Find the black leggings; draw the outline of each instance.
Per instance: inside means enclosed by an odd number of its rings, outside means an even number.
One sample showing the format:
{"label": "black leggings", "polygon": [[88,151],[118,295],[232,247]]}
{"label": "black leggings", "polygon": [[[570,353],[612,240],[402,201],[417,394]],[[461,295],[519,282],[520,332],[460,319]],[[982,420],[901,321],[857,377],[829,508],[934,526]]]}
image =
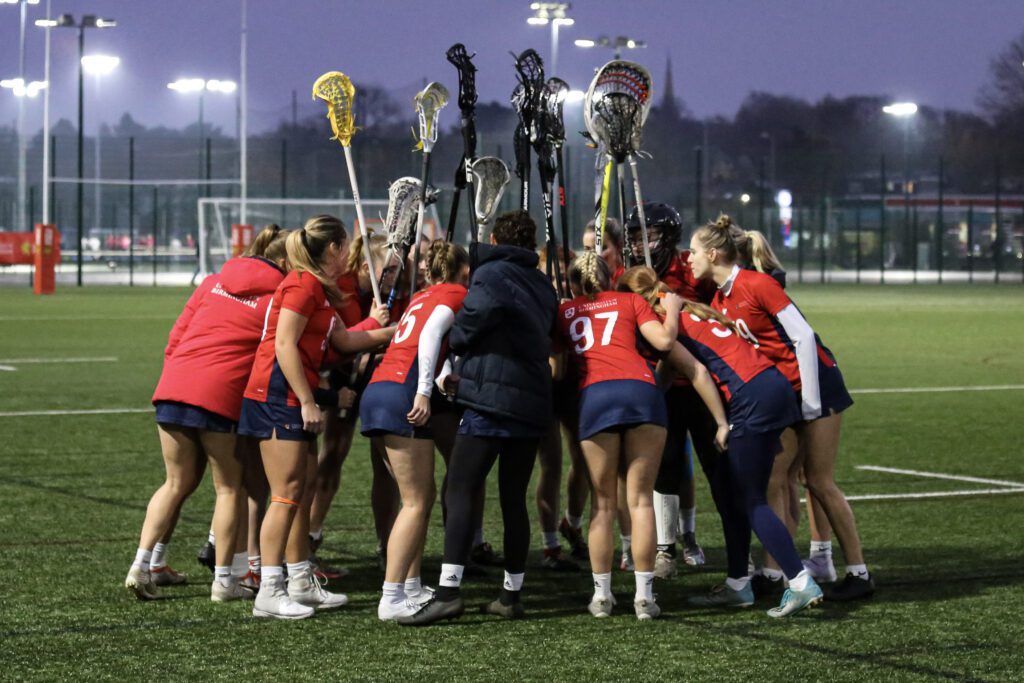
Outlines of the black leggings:
{"label": "black leggings", "polygon": [[678,495],[683,479],[683,473],[686,468],[685,443],[687,432],[689,432],[696,455],[708,479],[712,481],[718,453],[714,445],[714,440],[717,429],[714,419],[692,385],[671,388],[665,395],[669,422],[665,446],[654,490],[663,495]]}
{"label": "black leggings", "polygon": [[465,566],[468,560],[476,520],[480,519],[480,511],[476,510],[489,472],[500,455],[498,479],[504,530],[505,569],[512,574],[524,573],[529,546],[529,523],[526,495],[535,461],[540,438],[506,438],[457,435],[448,468],[445,501],[447,509],[447,520],[445,530],[444,563]]}

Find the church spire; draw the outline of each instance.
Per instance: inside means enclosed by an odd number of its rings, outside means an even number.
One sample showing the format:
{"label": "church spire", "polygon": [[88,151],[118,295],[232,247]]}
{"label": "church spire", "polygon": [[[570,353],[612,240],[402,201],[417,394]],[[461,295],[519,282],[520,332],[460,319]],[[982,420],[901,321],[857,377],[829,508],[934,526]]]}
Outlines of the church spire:
{"label": "church spire", "polygon": [[671,55],[667,55],[666,72],[664,83],[664,95],[660,107],[663,113],[668,117],[676,120],[682,116],[675,96],[672,69]]}

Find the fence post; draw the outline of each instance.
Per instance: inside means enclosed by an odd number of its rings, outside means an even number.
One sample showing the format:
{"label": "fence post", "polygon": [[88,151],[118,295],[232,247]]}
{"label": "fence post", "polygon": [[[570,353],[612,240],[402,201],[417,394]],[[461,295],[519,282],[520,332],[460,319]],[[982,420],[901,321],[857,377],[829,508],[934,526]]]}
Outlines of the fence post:
{"label": "fence post", "polygon": [[862,256],[861,244],[862,238],[861,208],[859,204],[855,207],[855,222],[856,244],[855,258],[856,276],[856,283],[860,284],[861,280]]}
{"label": "fence post", "polygon": [[[134,286],[134,249],[135,235],[134,231],[135,225],[135,199],[134,182],[130,182],[128,189],[128,202],[129,240],[129,287]],[[133,136],[129,138],[129,160],[128,173],[129,181],[134,181],[135,173],[135,151],[134,146],[135,138]]]}
{"label": "fence post", "polygon": [[53,222],[58,224],[55,215],[56,200],[55,193],[56,185],[52,179],[56,176],[56,136],[51,134],[50,153],[50,157],[49,161],[50,167],[50,177],[49,200],[50,206],[48,212]]}
{"label": "fence post", "polygon": [[153,186],[153,215],[152,228],[153,232],[152,253],[152,265],[153,287],[157,287],[157,255],[158,233],[158,222],[159,218],[158,207],[158,186]]}
{"label": "fence post", "polygon": [[886,235],[886,208],[885,203],[887,187],[886,186],[886,171],[885,156],[883,152],[880,158],[880,210],[881,208],[879,237],[880,247],[880,284],[885,284]]}
{"label": "fence post", "polygon": [[820,271],[820,283],[825,284],[826,258],[827,258],[825,245],[827,232],[826,227],[828,219],[828,200],[826,196],[822,201],[820,207],[820,224],[819,241]]}
{"label": "fence post", "polygon": [[993,254],[994,280],[997,285],[1000,281],[1000,276],[1002,257],[1002,245],[1001,204],[1001,165],[999,155],[995,160],[995,185],[994,208],[995,233],[992,245]]}
{"label": "fence post", "polygon": [[945,187],[944,178],[944,158],[940,154],[939,160],[938,195],[937,226],[937,255],[938,283],[943,284],[944,248],[945,227],[944,229],[944,191]]}
{"label": "fence post", "polygon": [[793,214],[793,227],[797,233],[798,247],[797,251],[798,259],[798,281],[801,285],[803,282],[804,256],[803,222],[801,213],[801,209],[797,207]]}
{"label": "fence post", "polygon": [[763,154],[760,159],[759,168],[758,201],[758,228],[760,232],[765,233],[765,182],[765,159]]}
{"label": "fence post", "polygon": [[702,196],[703,190],[702,186],[703,180],[703,151],[700,146],[696,146],[694,150],[695,154],[695,225],[702,225]]}
{"label": "fence post", "polygon": [[[287,198],[287,138],[281,138],[280,161],[280,194],[281,198]],[[287,221],[287,207],[282,205],[280,222],[283,228]]]}
{"label": "fence post", "polygon": [[918,283],[918,269],[919,265],[918,258],[918,209],[916,203],[912,211],[912,251],[913,281],[914,285]]}
{"label": "fence post", "polygon": [[969,274],[969,283],[973,283],[974,267],[974,263],[973,259],[974,255],[973,245],[974,239],[974,227],[973,202],[969,202],[968,207],[968,224],[967,251]]}

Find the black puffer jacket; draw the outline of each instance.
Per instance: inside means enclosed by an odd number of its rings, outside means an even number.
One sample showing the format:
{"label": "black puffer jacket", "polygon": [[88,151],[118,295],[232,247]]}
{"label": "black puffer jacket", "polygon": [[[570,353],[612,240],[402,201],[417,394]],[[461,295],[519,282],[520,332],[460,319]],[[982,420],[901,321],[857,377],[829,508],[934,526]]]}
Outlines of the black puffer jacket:
{"label": "black puffer jacket", "polygon": [[460,376],[456,397],[457,403],[484,413],[510,418],[543,428],[551,419],[551,379],[548,361],[551,348],[551,336],[558,307],[557,296],[548,278],[537,269],[538,257],[533,251],[515,246],[476,244],[470,260],[478,265],[473,273],[468,291],[450,334],[450,348],[463,359],[457,371]]}

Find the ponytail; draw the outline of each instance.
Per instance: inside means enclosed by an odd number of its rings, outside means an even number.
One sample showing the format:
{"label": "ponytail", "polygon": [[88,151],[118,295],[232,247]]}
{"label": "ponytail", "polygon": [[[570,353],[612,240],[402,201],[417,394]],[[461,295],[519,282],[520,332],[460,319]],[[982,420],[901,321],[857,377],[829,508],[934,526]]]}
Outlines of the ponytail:
{"label": "ponytail", "polygon": [[466,249],[460,245],[448,242],[442,239],[435,239],[430,245],[427,256],[427,275],[431,284],[451,283],[456,279],[463,268],[469,264],[469,258]]}
{"label": "ponytail", "polygon": [[600,293],[609,289],[611,276],[608,264],[594,251],[586,251],[577,257],[570,266],[568,273],[570,284],[575,286],[579,291],[590,299],[594,299]]}
{"label": "ponytail", "polygon": [[[365,260],[362,234],[360,233],[352,240],[344,270],[347,274],[356,275]],[[374,264],[378,266],[386,262],[388,250],[385,237],[375,234],[372,230],[368,230],[370,249]],[[376,274],[371,273],[371,277]]]}
{"label": "ponytail", "polygon": [[281,228],[276,224],[272,223],[265,226],[253,240],[247,249],[241,254],[245,257],[254,257],[252,256],[266,257],[266,252],[269,245],[281,234]]}
{"label": "ponytail", "polygon": [[764,234],[756,230],[746,231],[749,254],[743,257],[746,264],[752,266],[757,270],[763,273],[785,270],[773,251]]}
{"label": "ponytail", "polygon": [[303,228],[291,232],[287,237],[285,246],[290,269],[299,272],[307,272],[322,284],[328,299],[334,305],[341,304],[343,296],[336,284],[326,273],[322,263],[323,256],[329,245],[334,244],[340,249],[348,238],[343,223],[335,217],[328,215],[317,215],[307,220]]}
{"label": "ponytail", "polygon": [[[625,271],[618,281],[617,290],[624,292],[632,292],[644,298],[658,314],[664,315],[664,309],[660,303],[661,295],[672,291],[667,285],[658,280],[656,271],[645,266],[636,266]],[[683,312],[693,315],[703,320],[714,320],[734,332],[738,334],[735,322],[720,312],[704,304],[684,299]]]}

